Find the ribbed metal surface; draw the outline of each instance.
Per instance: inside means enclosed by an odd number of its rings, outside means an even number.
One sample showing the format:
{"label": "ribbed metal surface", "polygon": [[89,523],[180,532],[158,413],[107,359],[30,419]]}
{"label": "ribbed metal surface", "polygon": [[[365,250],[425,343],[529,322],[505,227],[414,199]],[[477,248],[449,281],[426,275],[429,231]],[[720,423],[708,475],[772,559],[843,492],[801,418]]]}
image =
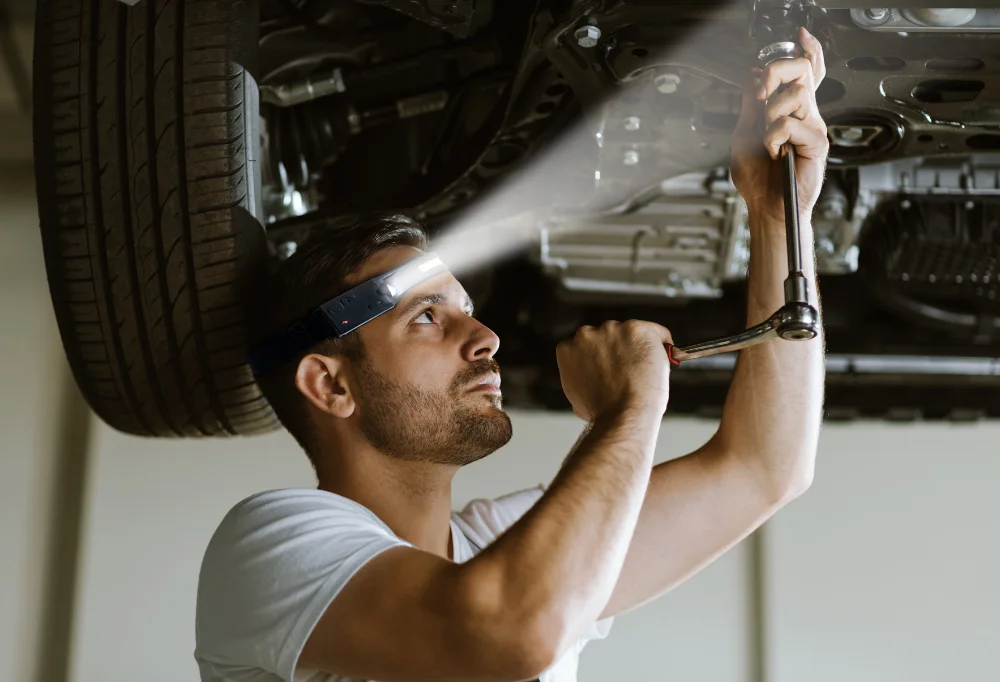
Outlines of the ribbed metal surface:
{"label": "ribbed metal surface", "polygon": [[950,197],[903,197],[878,212],[862,240],[862,268],[866,274],[891,285],[899,294],[963,301],[963,308],[970,305],[1000,310],[1000,201],[991,197],[967,201]]}

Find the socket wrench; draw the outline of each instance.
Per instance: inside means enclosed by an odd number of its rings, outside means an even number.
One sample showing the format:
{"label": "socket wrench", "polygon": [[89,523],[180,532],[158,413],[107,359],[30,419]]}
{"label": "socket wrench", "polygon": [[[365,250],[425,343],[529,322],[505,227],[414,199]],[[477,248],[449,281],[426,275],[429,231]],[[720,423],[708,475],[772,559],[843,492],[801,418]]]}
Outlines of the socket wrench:
{"label": "socket wrench", "polygon": [[[794,147],[789,142],[782,146],[781,156],[788,268],[789,274],[784,283],[785,304],[765,321],[734,335],[685,346],[665,344],[670,362],[675,366],[686,360],[729,352],[733,352],[778,338],[788,340],[809,340],[818,336],[820,327],[818,311],[808,302],[809,283],[803,271],[802,239],[800,229]],[[791,41],[778,41],[765,46],[757,53],[757,61],[763,67],[779,59],[788,59],[798,57],[798,44]]]}

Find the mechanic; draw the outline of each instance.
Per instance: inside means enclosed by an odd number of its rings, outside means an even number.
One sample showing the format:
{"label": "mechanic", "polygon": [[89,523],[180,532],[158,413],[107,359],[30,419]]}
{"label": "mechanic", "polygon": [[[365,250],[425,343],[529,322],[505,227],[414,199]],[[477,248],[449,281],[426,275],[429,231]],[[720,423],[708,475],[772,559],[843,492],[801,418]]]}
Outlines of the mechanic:
{"label": "mechanic", "polygon": [[[443,271],[411,287],[394,308],[341,338],[326,339],[258,377],[277,415],[311,458],[319,487],[262,492],[237,504],[222,521],[205,552],[198,589],[196,655],[203,681],[455,680],[568,682],[575,679],[578,656],[586,640],[607,636],[612,617],[651,601],[705,567],[811,485],[821,419],[824,371],[822,336],[809,342],[772,342],[741,351],[718,431],[703,447],[684,457],[653,466],[654,449],[669,396],[668,329],[638,320],[583,328],[556,349],[562,386],[575,412],[588,426],[551,484],[469,504],[462,512],[451,511],[451,482],[458,469],[497,450],[511,438],[511,422],[501,408],[496,336],[474,318],[470,300],[453,275]],[[822,183],[828,144],[814,93],[826,70],[819,41],[802,31],[803,58],[776,62],[749,76],[732,145],[732,178],[748,205],[753,246],[749,273],[748,322],[757,323],[782,305],[787,264],[779,148],[785,141],[795,146],[805,253],[813,252],[809,219]],[[425,235],[415,222],[396,216],[328,234],[285,261],[271,286],[267,333],[273,335],[331,298],[424,255]]]}

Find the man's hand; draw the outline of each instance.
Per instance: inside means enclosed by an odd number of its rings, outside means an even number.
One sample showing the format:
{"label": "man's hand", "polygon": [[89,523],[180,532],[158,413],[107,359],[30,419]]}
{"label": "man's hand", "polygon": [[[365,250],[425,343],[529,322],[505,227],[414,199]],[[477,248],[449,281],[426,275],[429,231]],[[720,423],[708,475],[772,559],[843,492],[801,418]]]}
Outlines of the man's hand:
{"label": "man's hand", "polygon": [[[802,28],[800,32],[800,41],[804,54],[802,58],[777,60],[762,70],[756,69],[745,87],[740,118],[733,136],[731,159],[732,178],[737,189],[747,203],[750,213],[764,219],[766,223],[784,222],[782,172],[780,164],[781,145],[789,141],[795,147],[799,206],[803,217],[810,216],[822,186],[829,145],[826,126],[819,113],[815,92],[826,72],[822,47],[815,37]],[[782,85],[788,86],[781,92],[777,92]]]}
{"label": "man's hand", "polygon": [[577,416],[587,421],[591,421],[610,412],[634,407],[646,410],[656,410],[662,416],[668,402],[670,364],[663,344],[672,342],[670,332],[662,326],[649,322],[631,320],[624,323],[609,320],[599,328],[584,326],[579,329],[573,339],[560,343],[557,349],[557,359],[563,389]]}

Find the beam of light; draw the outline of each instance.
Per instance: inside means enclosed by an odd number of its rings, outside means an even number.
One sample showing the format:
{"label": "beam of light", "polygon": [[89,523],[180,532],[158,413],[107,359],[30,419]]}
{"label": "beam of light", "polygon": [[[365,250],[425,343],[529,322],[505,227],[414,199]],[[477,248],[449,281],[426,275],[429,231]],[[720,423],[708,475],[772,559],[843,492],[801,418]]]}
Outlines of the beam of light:
{"label": "beam of light", "polygon": [[[668,129],[663,125],[669,114],[670,98],[729,97],[730,103],[736,91],[735,112],[739,111],[739,86],[752,65],[746,35],[746,2],[735,0],[718,10],[719,19],[704,21],[655,55],[656,45],[646,47],[653,57],[644,61],[643,76],[627,84],[607,84],[607,97],[588,106],[578,122],[562,130],[556,140],[514,169],[445,226],[433,241],[433,248],[456,274],[470,273],[528,247],[537,247],[541,227],[553,220],[570,229],[590,217],[624,212],[639,194],[654,192],[663,180],[691,171],[728,165],[729,130],[704,130],[692,115],[689,125],[679,125],[676,114]],[[670,83],[656,77],[672,66],[688,69],[707,64],[712,76],[703,73],[697,90],[669,75]],[[663,5],[664,25],[670,25],[670,5]],[[629,135],[638,141],[631,147],[620,145]],[[608,144],[611,133],[615,133],[616,144]],[[596,52],[591,57],[598,62],[604,61]],[[634,106],[637,94],[641,103]]]}

